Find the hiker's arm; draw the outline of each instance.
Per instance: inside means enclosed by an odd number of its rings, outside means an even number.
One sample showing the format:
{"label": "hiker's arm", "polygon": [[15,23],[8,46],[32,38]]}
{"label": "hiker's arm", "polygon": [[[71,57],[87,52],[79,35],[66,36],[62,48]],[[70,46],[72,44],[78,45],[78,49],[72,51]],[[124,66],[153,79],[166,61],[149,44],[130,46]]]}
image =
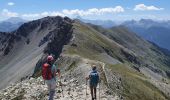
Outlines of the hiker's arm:
{"label": "hiker's arm", "polygon": [[57,74],[59,78],[60,76],[60,69],[57,69]]}
{"label": "hiker's arm", "polygon": [[90,78],[90,73],[92,72],[88,72],[86,79],[87,80],[91,79]]}
{"label": "hiker's arm", "polygon": [[56,78],[56,65],[53,65],[52,69],[53,73],[53,74]]}
{"label": "hiker's arm", "polygon": [[89,80],[89,77],[86,77],[86,80]]}
{"label": "hiker's arm", "polygon": [[90,79],[90,75],[89,74],[86,78],[86,80],[89,80]]}
{"label": "hiker's arm", "polygon": [[57,65],[54,65],[55,67],[54,66],[55,70],[54,68],[55,72],[55,76],[61,77],[60,76],[60,70]]}

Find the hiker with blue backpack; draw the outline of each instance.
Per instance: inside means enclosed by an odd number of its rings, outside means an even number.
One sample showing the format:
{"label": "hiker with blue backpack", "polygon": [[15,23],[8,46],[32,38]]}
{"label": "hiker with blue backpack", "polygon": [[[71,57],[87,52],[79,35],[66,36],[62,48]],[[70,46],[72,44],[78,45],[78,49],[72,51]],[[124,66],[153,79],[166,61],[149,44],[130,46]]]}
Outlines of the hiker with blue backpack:
{"label": "hiker with blue backpack", "polygon": [[[87,78],[86,76],[86,80],[89,80],[89,85],[91,94],[92,100],[96,100],[96,95],[97,89],[96,89],[99,82],[99,73],[97,72],[96,65],[92,65],[92,69],[89,74]],[[100,91],[99,90],[99,92],[100,92]],[[99,97],[99,99],[100,99],[100,98]]]}
{"label": "hiker with blue backpack", "polygon": [[50,56],[47,56],[47,61],[43,64],[42,69],[42,76],[45,81],[46,85],[47,84],[49,92],[49,100],[53,100],[55,93],[56,83],[56,79],[57,73],[59,78],[60,76],[60,70],[56,68],[56,66],[52,63],[54,63],[54,59],[52,55],[48,55]]}

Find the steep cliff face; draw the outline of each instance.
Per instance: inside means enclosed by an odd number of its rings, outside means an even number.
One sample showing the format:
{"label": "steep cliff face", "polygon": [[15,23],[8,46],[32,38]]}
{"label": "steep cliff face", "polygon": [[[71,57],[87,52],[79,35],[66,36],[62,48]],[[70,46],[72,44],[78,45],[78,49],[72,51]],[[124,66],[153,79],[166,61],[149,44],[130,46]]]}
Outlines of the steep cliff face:
{"label": "steep cliff face", "polygon": [[[3,77],[0,77],[1,82],[0,87],[2,88],[6,86],[11,83],[18,81],[24,81],[5,89],[5,91],[1,91],[0,97],[5,97],[13,92],[12,91],[11,87],[17,87],[19,84],[25,86],[25,82],[29,82],[26,87],[22,88],[23,90],[28,91],[23,93],[22,96],[24,98],[32,98],[30,92],[30,91],[34,91],[38,88],[37,85],[43,88],[42,91],[46,91],[41,81],[42,81],[40,75],[42,65],[46,59],[46,54],[53,54],[56,60],[55,64],[61,68],[62,76],[62,83],[66,82],[65,87],[64,87],[68,93],[68,99],[75,97],[74,98],[78,100],[86,97],[82,96],[82,98],[79,93],[84,93],[85,88],[83,87],[83,91],[79,91],[81,86],[85,86],[85,78],[90,70],[91,64],[96,64],[101,77],[101,87],[103,88],[102,95],[103,99],[107,99],[111,98],[118,99],[132,100],[133,98],[138,99],[154,100],[156,99],[165,100],[169,99],[170,88],[168,75],[169,69],[169,65],[168,61],[169,57],[169,51],[165,51],[161,50],[157,46],[150,43],[142,39],[131,32],[126,28],[122,26],[115,27],[110,29],[106,29],[99,26],[86,24],[80,21],[76,20],[72,20],[66,17],[63,18],[58,16],[56,17],[47,17],[27,23],[23,24],[18,30],[11,33],[11,34],[16,36],[7,36],[3,34],[6,39],[3,45],[3,49],[0,56],[4,59],[0,59],[0,75]],[[26,78],[27,75],[32,75],[40,81],[33,81]],[[47,98],[47,94],[40,93],[37,99]],[[27,87],[36,87],[35,88],[28,90]],[[164,85],[168,89],[164,91]],[[16,99],[20,95],[15,95]],[[4,53],[7,49],[8,53]],[[58,56],[62,53],[62,57]],[[77,86],[79,88],[73,89]],[[15,91],[19,94],[21,92]],[[7,48],[11,48],[8,51]],[[75,96],[76,93],[79,96]],[[72,79],[74,81],[72,84]],[[32,83],[36,85],[34,86],[32,84]],[[109,96],[108,98],[104,96]],[[70,91],[69,86],[71,89]]]}
{"label": "steep cliff face", "polygon": [[0,56],[3,59],[0,59],[1,75],[1,80],[3,80],[0,85],[1,89],[5,86],[6,86],[12,82],[15,82],[19,80],[23,77],[25,77],[33,72],[34,68],[34,67],[39,60],[43,55],[48,53],[52,53],[57,57],[61,51],[62,50],[62,46],[68,43],[72,36],[72,20],[66,17],[64,18],[58,16],[56,17],[48,17],[30,22],[24,24],[17,30],[9,34],[3,33],[4,37],[3,35],[1,46],[2,45]]}

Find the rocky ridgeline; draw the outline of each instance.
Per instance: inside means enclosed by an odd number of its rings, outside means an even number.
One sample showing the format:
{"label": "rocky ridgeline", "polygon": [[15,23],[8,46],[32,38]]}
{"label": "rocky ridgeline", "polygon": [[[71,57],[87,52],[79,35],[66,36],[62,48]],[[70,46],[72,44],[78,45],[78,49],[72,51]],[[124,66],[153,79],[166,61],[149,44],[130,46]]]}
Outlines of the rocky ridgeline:
{"label": "rocky ridgeline", "polygon": [[[44,82],[41,77],[37,78],[38,79],[33,78],[27,79],[21,82],[14,84],[12,84],[6,88],[0,91],[0,99],[3,100],[48,100],[48,92],[47,87],[44,83]],[[86,85],[84,84],[80,84],[78,80],[74,79],[73,79],[66,81],[66,79],[63,79],[61,80],[62,84],[62,89],[61,86],[59,86],[58,82],[56,83],[57,85],[55,99],[56,100],[89,100],[91,99],[90,95],[90,91],[88,87],[87,88],[87,92],[88,94],[86,96]],[[100,86],[100,99],[103,100],[118,100],[118,98],[117,96],[113,97],[114,96],[110,95],[108,89],[107,91],[105,87]],[[99,97],[99,91],[98,93],[98,99]],[[99,90],[99,86],[97,89]],[[62,91],[63,89],[63,93],[62,95]]]}

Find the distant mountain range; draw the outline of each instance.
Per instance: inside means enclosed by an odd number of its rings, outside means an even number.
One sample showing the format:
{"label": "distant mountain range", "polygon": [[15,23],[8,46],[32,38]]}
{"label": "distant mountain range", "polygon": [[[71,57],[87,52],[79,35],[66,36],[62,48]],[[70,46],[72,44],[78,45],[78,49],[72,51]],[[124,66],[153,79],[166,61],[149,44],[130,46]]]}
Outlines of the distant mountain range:
{"label": "distant mountain range", "polygon": [[114,21],[110,20],[91,20],[82,18],[79,16],[75,18],[79,20],[80,20],[86,23],[89,23],[102,26],[106,28],[110,28],[117,25]]}
{"label": "distant mountain range", "polygon": [[170,50],[170,44],[169,46],[170,40],[170,21],[159,21],[161,22],[150,20],[152,19],[141,19],[140,21],[136,21],[132,20],[133,21],[127,21],[122,24],[123,25],[124,25],[136,33],[140,36],[152,42],[153,42],[162,47]]}
{"label": "distant mountain range", "polygon": [[[124,100],[170,100],[170,81],[169,83],[170,75],[170,52],[163,49],[154,44],[147,41],[138,36],[127,28],[123,26],[118,26],[110,28],[105,28],[98,25],[87,24],[79,20],[73,20],[67,17],[54,16],[56,17],[47,17],[25,23],[22,25],[15,31],[8,33],[4,32],[0,32],[0,79],[1,81],[0,86],[0,90],[5,88],[12,92],[0,91],[0,99],[8,98],[4,100],[9,100],[23,96],[24,97],[30,97],[29,92],[34,94],[37,92],[41,95],[35,97],[45,99],[46,94],[41,94],[45,92],[37,90],[38,91],[32,91],[35,87],[27,89],[22,87],[26,86],[30,87],[31,83],[34,86],[41,85],[41,90],[42,88],[41,83],[35,84],[31,81],[27,81],[28,85],[23,85],[21,81],[28,78],[30,76],[37,78],[36,81],[41,74],[42,64],[46,61],[46,57],[49,53],[53,54],[56,60],[55,64],[59,66],[61,70],[62,75],[65,75],[62,80],[72,81],[77,82],[80,87],[85,86],[86,81],[85,78],[90,69],[92,64],[96,64],[101,77],[101,84],[100,86],[108,91],[110,95],[117,95]],[[14,89],[17,89],[16,84],[13,84],[10,88],[6,87],[15,82],[20,82],[18,86],[22,86],[20,90],[28,92],[20,92],[16,91],[14,96]],[[85,100],[80,98],[74,100]],[[69,87],[70,87],[70,84],[65,84]],[[78,81],[74,81],[75,78]],[[85,94],[84,91],[81,93]],[[104,92],[105,94],[109,94],[108,93]],[[36,100],[34,99],[28,99],[31,100]],[[60,53],[62,55],[60,58]],[[68,98],[72,98],[71,96]]]}
{"label": "distant mountain range", "polygon": [[0,31],[3,32],[10,32],[15,30],[20,27],[23,23],[27,22],[27,21],[21,18],[17,17],[12,17],[4,21],[0,22]]}
{"label": "distant mountain range", "polygon": [[142,19],[138,21],[134,20],[122,22],[121,24],[116,24],[116,22],[109,20],[89,20],[83,19],[79,17],[78,18],[78,19],[86,23],[92,23],[90,24],[100,25],[106,28],[110,28],[116,26],[122,25],[125,26],[138,35],[151,42],[155,43],[161,47],[165,48],[169,50],[170,50],[170,44],[169,46],[170,40],[170,21],[156,21],[149,19]]}
{"label": "distant mountain range", "polygon": [[[170,38],[170,21],[156,21],[149,19],[142,19],[138,21],[135,20],[125,21],[121,23],[119,22],[118,24],[116,21],[108,20],[94,20],[84,19],[78,16],[76,19],[78,19],[86,23],[89,23],[102,26],[105,28],[110,28],[116,26],[122,25],[125,26],[138,35],[149,41],[154,43],[166,49],[170,50],[170,44],[169,46]],[[1,22],[0,23],[0,32],[10,32],[15,30],[20,27],[23,23],[27,22],[27,21],[21,18],[17,17],[13,17]]]}

